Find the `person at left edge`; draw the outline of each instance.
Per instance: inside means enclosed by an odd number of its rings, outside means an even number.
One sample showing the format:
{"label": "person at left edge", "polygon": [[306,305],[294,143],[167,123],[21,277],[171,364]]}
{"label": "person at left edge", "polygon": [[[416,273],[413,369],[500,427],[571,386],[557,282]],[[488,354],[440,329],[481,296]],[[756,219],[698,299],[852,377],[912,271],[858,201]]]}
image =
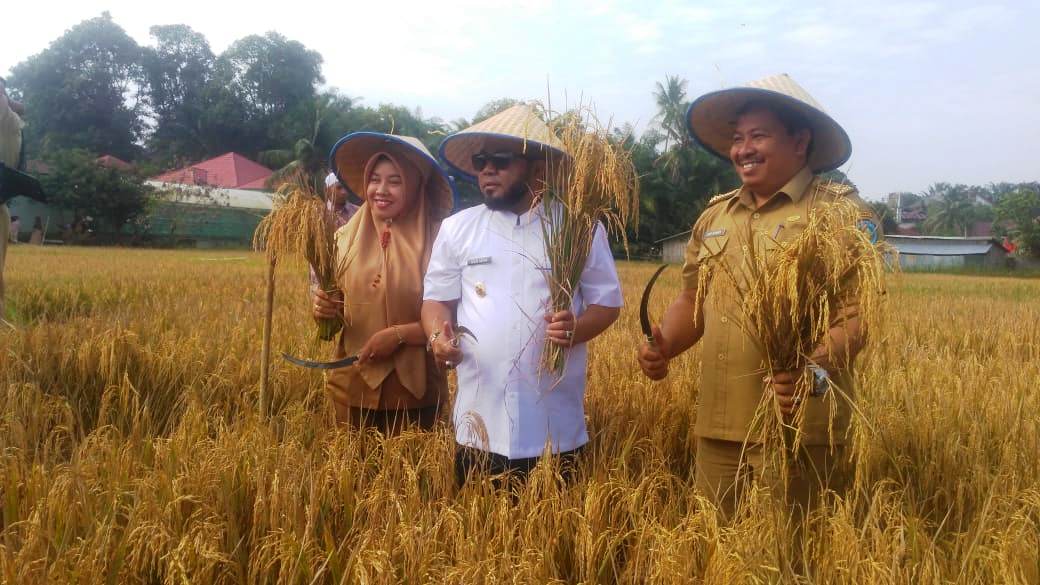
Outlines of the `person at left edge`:
{"label": "person at left edge", "polygon": [[[543,236],[541,193],[547,159],[567,157],[558,141],[529,105],[517,105],[472,127],[447,137],[441,145],[441,157],[462,176],[477,182],[485,202],[446,218],[434,246],[424,285],[423,323],[438,363],[457,368],[458,384],[453,411],[456,443],[456,476],[461,484],[475,470],[497,475],[508,472],[522,481],[546,449],[559,456],[565,473],[571,475],[580,448],[588,441],[584,409],[587,343],[616,321],[622,302],[620,285],[603,226],[597,224],[593,243],[569,311],[552,312],[546,272],[549,268]],[[546,337],[567,349],[562,376],[541,369],[541,359]],[[451,326],[455,319],[475,333],[476,343],[467,337],[459,343]]]}
{"label": "person at left edge", "polygon": [[447,401],[446,373],[436,368],[425,349],[426,337],[419,322],[423,290],[423,275],[442,219],[449,213],[455,196],[452,183],[420,141],[415,138],[357,131],[341,139],[332,149],[329,161],[340,181],[365,202],[348,223],[337,231],[337,284],[342,294],[314,293],[314,317],[322,318],[343,317],[344,325],[335,356],[359,355],[358,364],[331,371],[326,384],[339,422],[357,427],[374,427],[391,436],[409,425],[428,430],[435,425],[440,407]]}
{"label": "person at left edge", "polygon": [[[22,151],[22,129],[24,125],[20,115],[24,115],[24,108],[21,103],[9,98],[6,91],[6,81],[0,76],[0,163],[8,167],[18,169]],[[3,199],[0,199],[0,322],[4,321],[4,297],[5,293],[3,276],[10,229],[11,220],[7,206]]]}

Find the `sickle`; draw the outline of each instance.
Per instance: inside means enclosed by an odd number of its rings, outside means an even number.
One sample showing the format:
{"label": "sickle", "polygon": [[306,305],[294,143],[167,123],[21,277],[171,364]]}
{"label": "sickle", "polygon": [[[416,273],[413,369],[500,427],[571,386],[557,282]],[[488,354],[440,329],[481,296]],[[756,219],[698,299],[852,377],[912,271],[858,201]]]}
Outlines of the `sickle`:
{"label": "sickle", "polygon": [[311,369],[335,369],[352,365],[359,360],[359,356],[351,356],[328,362],[322,362],[307,360],[295,357],[283,352],[282,357],[287,361],[298,366]]}
{"label": "sickle", "polygon": [[462,325],[455,324],[453,329],[457,334],[451,342],[454,347],[458,347],[460,340],[462,336],[467,335],[477,342],[477,339],[475,335],[471,330],[466,327]]}
{"label": "sickle", "polygon": [[[359,356],[351,356],[328,362],[323,362],[307,360],[295,357],[283,352],[282,355],[283,359],[295,365],[310,369],[320,369],[327,370],[336,369],[353,365],[359,360]],[[476,341],[476,337],[467,327],[458,325],[454,328],[459,335],[468,335]],[[454,339],[458,340],[459,336]]]}
{"label": "sickle", "polygon": [[640,322],[641,328],[647,342],[652,345],[655,343],[648,313],[648,305],[652,289],[659,276],[669,265],[665,264],[659,267],[654,273],[647,284],[642,295],[640,305]]}

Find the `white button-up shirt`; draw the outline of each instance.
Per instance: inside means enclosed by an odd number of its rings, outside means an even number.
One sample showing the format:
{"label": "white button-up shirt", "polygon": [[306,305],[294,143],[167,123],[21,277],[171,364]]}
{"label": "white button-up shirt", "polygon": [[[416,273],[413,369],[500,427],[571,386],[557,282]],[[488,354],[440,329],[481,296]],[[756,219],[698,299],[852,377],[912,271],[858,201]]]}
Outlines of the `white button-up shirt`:
{"label": "white button-up shirt", "polygon": [[[548,444],[554,454],[576,449],[588,441],[584,410],[584,400],[587,348],[581,343],[565,351],[566,361],[561,377],[540,367],[547,324],[543,317],[551,309],[540,208],[519,215],[506,211],[494,211],[481,204],[444,219],[432,250],[424,285],[424,300],[457,301],[458,324],[468,327],[479,341],[463,338],[461,346],[464,356],[457,368],[458,386],[453,412],[457,443],[517,459],[539,456]],[[590,303],[614,308],[623,305],[620,284],[603,226],[599,225],[571,307],[577,317]]]}

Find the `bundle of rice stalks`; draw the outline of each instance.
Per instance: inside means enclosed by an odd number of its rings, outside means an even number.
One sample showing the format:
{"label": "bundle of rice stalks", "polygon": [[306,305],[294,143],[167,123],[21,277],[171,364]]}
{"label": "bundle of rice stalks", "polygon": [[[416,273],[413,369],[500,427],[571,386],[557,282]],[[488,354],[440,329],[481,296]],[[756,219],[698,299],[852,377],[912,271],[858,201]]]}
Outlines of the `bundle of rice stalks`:
{"label": "bundle of rice stalks", "polygon": [[[630,152],[624,145],[625,140],[612,135],[611,127],[600,123],[590,106],[581,106],[557,117],[549,125],[570,157],[563,160],[550,160],[547,169],[545,191],[541,197],[544,242],[550,269],[547,274],[553,312],[571,309],[573,296],[590,252],[597,223],[603,222],[611,233],[620,235],[627,251],[626,231],[630,222],[638,222],[639,196],[639,182]],[[543,357],[543,367],[557,373],[562,371],[564,360],[563,349],[547,340]]]}
{"label": "bundle of rice stalks", "polygon": [[[834,201],[818,203],[808,214],[804,230],[791,241],[777,241],[768,234],[750,232],[737,235],[746,250],[742,266],[732,266],[720,257],[700,270],[699,302],[703,302],[708,283],[718,277],[712,296],[716,302],[736,300],[740,309],[736,320],[764,357],[763,374],[770,377],[782,372],[805,372],[815,353],[826,350],[828,361],[833,364],[843,363],[848,356],[836,355],[827,340],[833,328],[847,328],[854,319],[862,337],[877,328],[883,315],[885,256],[890,253],[890,246],[873,241],[872,235],[860,225],[863,218],[862,210],[853,199],[840,197]],[[799,449],[806,408],[798,408],[793,416],[784,416],[773,393],[764,391],[747,442],[761,444],[769,462],[777,465],[785,478],[793,454]],[[813,383],[812,375],[802,375],[796,387],[795,396],[804,404]],[[832,383],[830,405],[832,420],[837,406],[834,396],[843,392]]]}
{"label": "bundle of rice stalks", "polygon": [[[308,262],[314,273],[322,290],[331,293],[336,290],[335,277],[336,245],[334,236],[336,226],[323,198],[315,189],[310,180],[288,180],[277,189],[272,212],[262,219],[255,232],[253,243],[255,249],[265,251],[270,262],[275,263],[281,258],[291,256],[302,257]],[[342,327],[342,318],[318,319],[318,336],[321,340],[330,341]]]}

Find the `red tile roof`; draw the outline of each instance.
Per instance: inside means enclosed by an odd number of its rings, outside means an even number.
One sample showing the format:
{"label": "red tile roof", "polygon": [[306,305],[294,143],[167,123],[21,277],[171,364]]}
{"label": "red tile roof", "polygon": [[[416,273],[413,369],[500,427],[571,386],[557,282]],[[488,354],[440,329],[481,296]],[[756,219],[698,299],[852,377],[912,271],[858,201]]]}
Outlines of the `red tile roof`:
{"label": "red tile roof", "polygon": [[96,163],[102,167],[113,168],[124,171],[127,171],[133,168],[133,165],[112,155],[104,155],[97,158]]}
{"label": "red tile roof", "polygon": [[230,152],[223,155],[180,169],[167,172],[152,178],[153,181],[194,185],[204,185],[214,187],[244,189],[265,189],[264,183],[273,171],[234,152]]}

